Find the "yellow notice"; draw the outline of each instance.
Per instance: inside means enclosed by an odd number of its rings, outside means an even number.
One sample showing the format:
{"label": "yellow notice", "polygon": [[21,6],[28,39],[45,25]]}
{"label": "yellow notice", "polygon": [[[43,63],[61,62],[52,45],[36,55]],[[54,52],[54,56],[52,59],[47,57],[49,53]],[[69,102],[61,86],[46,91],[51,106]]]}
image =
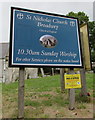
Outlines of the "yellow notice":
{"label": "yellow notice", "polygon": [[66,74],[64,75],[65,81],[65,89],[77,88],[81,88],[81,79],[80,74]]}

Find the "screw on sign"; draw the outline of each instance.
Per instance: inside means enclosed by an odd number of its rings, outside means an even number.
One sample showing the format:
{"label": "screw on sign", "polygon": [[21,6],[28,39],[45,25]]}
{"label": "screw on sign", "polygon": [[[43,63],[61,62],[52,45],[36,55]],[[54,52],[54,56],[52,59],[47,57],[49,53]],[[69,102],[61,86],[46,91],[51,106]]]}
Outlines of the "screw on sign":
{"label": "screw on sign", "polygon": [[21,13],[17,14],[17,16],[18,19],[23,19],[24,17],[25,16]]}

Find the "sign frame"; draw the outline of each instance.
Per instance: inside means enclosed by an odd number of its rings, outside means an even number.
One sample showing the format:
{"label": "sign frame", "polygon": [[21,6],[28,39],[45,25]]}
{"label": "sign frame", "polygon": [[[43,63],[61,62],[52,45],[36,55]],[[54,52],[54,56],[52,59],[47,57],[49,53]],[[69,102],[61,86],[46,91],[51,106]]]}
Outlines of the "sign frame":
{"label": "sign frame", "polygon": [[[10,29],[10,41],[9,56],[9,67],[59,67],[57,68],[61,67],[59,68],[63,67],[68,68],[73,68],[71,67],[76,68],[82,68],[83,66],[83,65],[82,50],[80,36],[80,31],[78,18],[65,16],[64,15],[60,15],[58,14],[45,12],[33,10],[25,9],[23,8],[11,7],[11,14]],[[15,46],[13,39],[14,41],[14,12],[15,10],[20,11],[28,12],[31,13],[40,14],[44,15],[51,16],[59,18],[60,17],[62,18],[73,19],[77,21],[76,24],[77,22],[77,27],[78,41],[79,48],[78,48],[80,56],[79,55],[80,63],[81,64],[67,64],[69,65],[63,64],[63,61],[62,64],[46,64],[48,63],[44,64],[34,64],[36,63],[30,64],[25,63],[27,64],[20,63],[18,64],[13,63],[13,55],[14,57],[13,49],[14,51],[13,46]]]}

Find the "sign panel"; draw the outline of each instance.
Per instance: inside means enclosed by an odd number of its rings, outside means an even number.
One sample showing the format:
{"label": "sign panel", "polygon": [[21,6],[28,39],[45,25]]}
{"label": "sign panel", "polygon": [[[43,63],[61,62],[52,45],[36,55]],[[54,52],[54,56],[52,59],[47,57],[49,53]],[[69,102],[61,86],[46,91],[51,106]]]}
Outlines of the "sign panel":
{"label": "sign panel", "polygon": [[65,81],[65,89],[77,88],[81,88],[81,79],[80,74],[66,74],[64,75]]}
{"label": "sign panel", "polygon": [[80,32],[82,32],[82,40],[81,38],[82,47],[83,51],[82,49],[83,53],[84,67],[86,70],[91,70],[91,63],[90,59],[91,61],[90,56],[90,50],[89,43],[89,39],[88,35],[89,37],[88,32],[88,28],[87,24],[83,24],[80,28]]}
{"label": "sign panel", "polygon": [[30,10],[23,9],[19,8],[13,8],[12,6],[11,11],[11,25],[10,44],[10,55],[9,66],[32,66],[36,67],[41,66],[62,67],[82,67],[82,59],[80,41],[79,30],[78,19],[74,18],[66,17],[66,16],[48,13]]}

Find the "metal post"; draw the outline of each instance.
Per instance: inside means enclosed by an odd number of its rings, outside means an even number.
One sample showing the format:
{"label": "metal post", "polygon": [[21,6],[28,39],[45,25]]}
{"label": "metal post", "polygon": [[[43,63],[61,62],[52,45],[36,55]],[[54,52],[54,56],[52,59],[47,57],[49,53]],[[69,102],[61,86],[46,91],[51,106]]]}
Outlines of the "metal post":
{"label": "metal post", "polygon": [[18,118],[22,118],[23,120],[24,116],[24,86],[25,72],[25,68],[24,67],[20,67],[19,70],[19,75],[18,88]]}
{"label": "metal post", "polygon": [[[69,110],[74,110],[75,108],[75,89],[71,88],[73,89],[69,89]],[[74,74],[74,70],[72,69],[70,69],[69,74]]]}
{"label": "metal post", "polygon": [[69,110],[74,110],[75,108],[75,89],[69,89]]}
{"label": "metal post", "polygon": [[64,69],[62,68],[60,68],[60,75],[61,87],[61,92],[63,92],[65,87],[64,86]]}

